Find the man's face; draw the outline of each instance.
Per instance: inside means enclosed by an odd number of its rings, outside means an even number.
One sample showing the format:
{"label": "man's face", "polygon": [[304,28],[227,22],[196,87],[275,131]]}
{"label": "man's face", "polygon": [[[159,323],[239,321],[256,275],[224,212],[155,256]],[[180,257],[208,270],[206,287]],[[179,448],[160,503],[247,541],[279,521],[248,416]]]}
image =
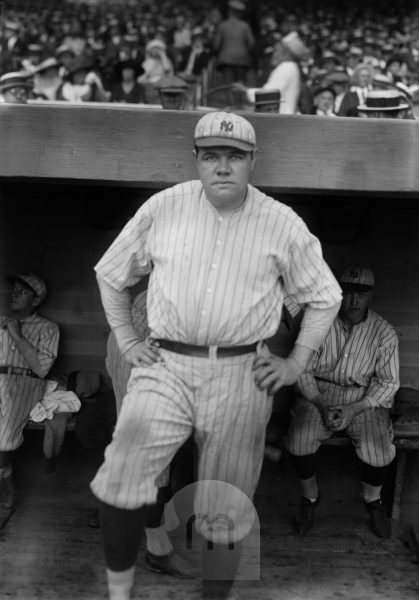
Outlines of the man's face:
{"label": "man's face", "polygon": [[367,69],[362,69],[359,71],[358,78],[360,87],[366,87],[371,84],[371,74],[369,70]]}
{"label": "man's face", "polygon": [[324,91],[316,97],[315,102],[316,106],[321,110],[326,112],[327,111],[333,109],[335,99],[333,94],[329,91]]}
{"label": "man's face", "polygon": [[344,292],[340,311],[342,316],[351,324],[355,324],[360,322],[366,317],[367,310],[372,298],[372,291],[350,291],[348,292]]}
{"label": "man's face", "polygon": [[4,91],[3,95],[5,103],[17,103],[23,104],[27,102],[28,98],[28,88],[21,86],[17,86],[8,89]]}
{"label": "man's face", "polygon": [[244,200],[247,191],[247,187],[249,180],[255,161],[256,150],[249,152],[244,151],[231,147],[221,147],[200,148],[197,152],[194,152],[198,175],[203,185],[206,194],[209,200],[216,206],[229,206]]}
{"label": "man's face", "polygon": [[11,308],[12,312],[17,314],[24,315],[31,314],[36,306],[39,302],[37,296],[25,286],[20,283],[16,281],[13,286],[11,293]]}

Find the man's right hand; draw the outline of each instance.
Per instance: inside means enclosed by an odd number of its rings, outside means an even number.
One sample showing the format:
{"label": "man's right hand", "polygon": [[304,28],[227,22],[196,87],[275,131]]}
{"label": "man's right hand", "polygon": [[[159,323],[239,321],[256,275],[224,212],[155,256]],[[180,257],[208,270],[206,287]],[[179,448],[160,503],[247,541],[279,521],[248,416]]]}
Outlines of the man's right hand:
{"label": "man's right hand", "polygon": [[147,338],[144,342],[138,342],[130,348],[123,354],[128,363],[136,367],[141,366],[144,364],[150,366],[161,359],[158,344],[159,343],[151,338]]}
{"label": "man's right hand", "polygon": [[316,407],[319,411],[321,415],[324,426],[328,429],[332,429],[332,424],[334,421],[334,416],[333,409],[330,408],[323,397],[323,396],[319,395],[314,398],[311,401]]}

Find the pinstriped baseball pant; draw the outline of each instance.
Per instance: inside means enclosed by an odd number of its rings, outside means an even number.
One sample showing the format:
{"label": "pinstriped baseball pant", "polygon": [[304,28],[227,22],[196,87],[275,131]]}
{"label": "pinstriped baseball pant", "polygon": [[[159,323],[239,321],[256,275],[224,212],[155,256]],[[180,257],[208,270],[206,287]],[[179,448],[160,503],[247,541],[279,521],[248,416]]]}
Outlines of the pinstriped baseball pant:
{"label": "pinstriped baseball pant", "polygon": [[[106,449],[104,462],[91,484],[92,491],[103,502],[124,509],[135,509],[155,502],[157,490],[155,482],[156,478],[172,459],[176,451],[194,431],[199,453],[198,480],[221,480],[239,489],[251,500],[255,491],[262,466],[266,426],[272,410],[272,398],[256,388],[252,368],[255,353],[225,358],[205,358],[188,356],[161,350],[162,362],[133,369],[111,444]],[[213,515],[218,514],[228,515],[235,525],[237,541],[245,537],[252,527],[254,515],[250,516],[247,506],[228,494],[218,498],[214,495],[197,493],[195,497],[195,514]],[[210,526],[206,520],[201,520],[200,533],[216,543],[223,543],[228,533],[224,525],[209,531]],[[258,353],[265,353],[265,346],[260,346]]]}
{"label": "pinstriped baseball pant", "polygon": [[0,451],[12,451],[20,447],[23,442],[23,431],[29,419],[29,414],[37,402],[41,400],[45,392],[46,382],[41,379],[36,379],[31,377],[18,375],[0,374]]}
{"label": "pinstriped baseball pant", "polygon": [[[382,467],[388,465],[394,459],[396,451],[393,442],[393,431],[388,408],[370,408],[356,416],[345,431],[352,441],[357,455],[362,462],[375,467]],[[290,425],[285,440],[286,447],[290,453],[299,456],[314,454],[319,448],[322,442],[330,438],[334,433],[324,426],[319,410],[310,402],[303,398],[298,398],[294,407]]]}

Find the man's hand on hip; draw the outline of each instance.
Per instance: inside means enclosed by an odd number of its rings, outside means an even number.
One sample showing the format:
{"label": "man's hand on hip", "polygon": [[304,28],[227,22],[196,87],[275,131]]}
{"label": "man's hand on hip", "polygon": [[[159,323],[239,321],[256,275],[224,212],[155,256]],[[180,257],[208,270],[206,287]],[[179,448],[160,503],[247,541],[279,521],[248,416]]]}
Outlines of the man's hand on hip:
{"label": "man's hand on hip", "polygon": [[149,366],[161,360],[158,344],[156,341],[151,338],[147,338],[144,342],[139,342],[130,347],[124,354],[124,357],[127,361],[130,364],[137,367],[144,364]]}
{"label": "man's hand on hip", "polygon": [[275,394],[282,386],[293,385],[302,371],[301,365],[292,357],[282,358],[272,354],[269,356],[259,356],[254,360],[252,369],[255,371],[255,383],[259,390],[267,389],[268,394]]}

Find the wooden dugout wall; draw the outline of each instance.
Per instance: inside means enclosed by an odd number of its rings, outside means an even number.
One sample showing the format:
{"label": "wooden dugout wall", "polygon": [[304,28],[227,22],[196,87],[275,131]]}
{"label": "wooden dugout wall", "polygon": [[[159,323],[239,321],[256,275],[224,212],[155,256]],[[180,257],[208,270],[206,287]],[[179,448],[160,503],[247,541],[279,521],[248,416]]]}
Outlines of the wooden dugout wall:
{"label": "wooden dugout wall", "polygon": [[[67,372],[74,368],[103,368],[108,327],[104,318],[93,272],[93,266],[135,208],[150,192],[196,176],[191,153],[193,128],[202,113],[114,107],[107,105],[2,105],[0,109],[0,205],[1,275],[32,270],[45,276],[50,284],[51,292],[42,312],[60,324],[63,333],[60,354],[54,371]],[[336,274],[349,263],[364,262],[374,267],[377,280],[374,308],[396,326],[400,339],[403,384],[419,388],[419,208],[417,202],[419,191],[419,122],[413,121],[371,120],[300,116],[292,117],[245,113],[246,117],[254,124],[260,146],[252,183],[292,205],[322,241],[326,259]],[[112,226],[93,226],[92,213],[99,217],[111,206],[118,208],[120,219]],[[273,346],[284,352],[293,336],[283,326]],[[2,276],[0,283],[0,308],[7,311],[7,287]]]}

